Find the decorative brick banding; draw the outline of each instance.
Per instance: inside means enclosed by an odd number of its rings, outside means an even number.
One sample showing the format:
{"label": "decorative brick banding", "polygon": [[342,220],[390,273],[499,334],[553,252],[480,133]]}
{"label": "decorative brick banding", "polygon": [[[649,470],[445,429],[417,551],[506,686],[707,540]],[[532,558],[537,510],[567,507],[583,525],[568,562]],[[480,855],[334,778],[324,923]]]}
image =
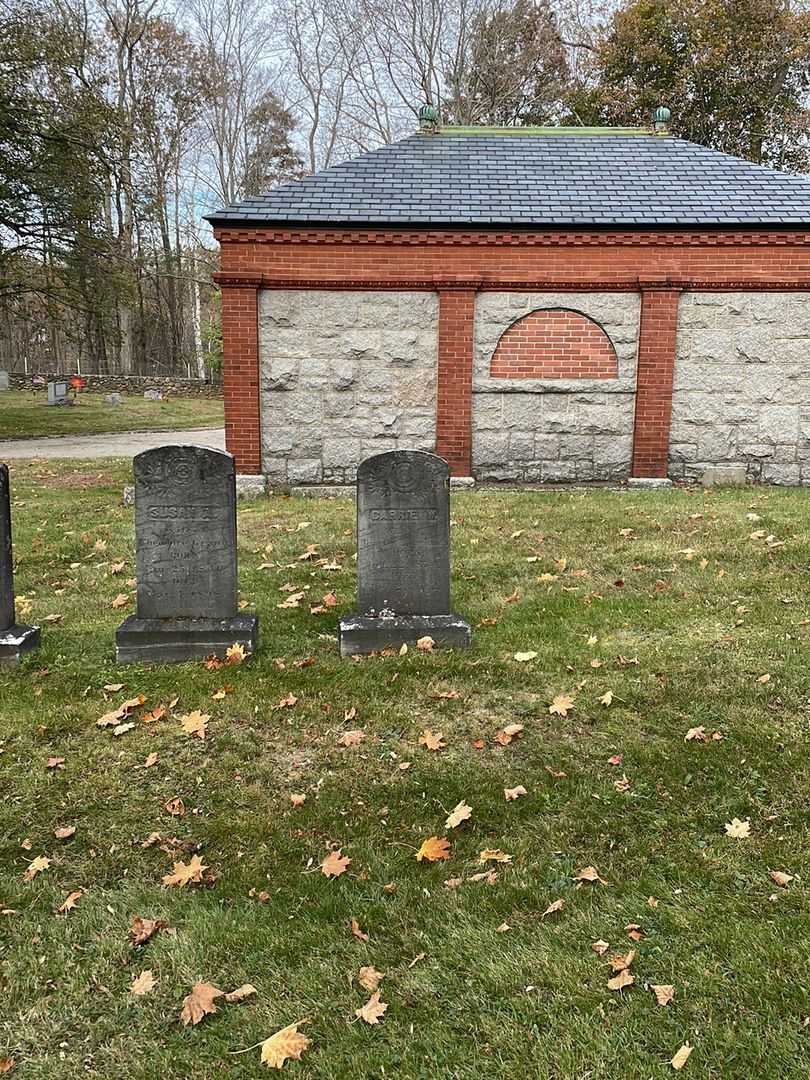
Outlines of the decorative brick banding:
{"label": "decorative brick banding", "polygon": [[558,308],[533,312],[514,323],[501,336],[492,358],[490,373],[493,378],[522,379],[611,379],[617,377],[617,358],[612,344],[603,329],[595,322],[579,312]]}

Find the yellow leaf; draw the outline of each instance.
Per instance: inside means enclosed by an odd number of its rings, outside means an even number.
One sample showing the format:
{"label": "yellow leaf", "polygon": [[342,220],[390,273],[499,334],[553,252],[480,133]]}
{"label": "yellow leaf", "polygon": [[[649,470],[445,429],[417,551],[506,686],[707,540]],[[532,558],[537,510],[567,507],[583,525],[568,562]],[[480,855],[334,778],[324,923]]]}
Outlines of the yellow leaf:
{"label": "yellow leaf", "polygon": [[159,758],[157,752],[151,752],[147,757],[144,762],[143,768],[150,768],[157,764]]}
{"label": "yellow leaf", "polygon": [[667,1006],[673,999],[675,991],[675,986],[666,984],[651,984],[650,989],[654,992],[658,1005],[663,1006]]}
{"label": "yellow leaf", "polygon": [[600,703],[608,708],[612,703],[614,695],[612,690],[608,690],[600,699]]}
{"label": "yellow leaf", "polygon": [[247,652],[244,646],[240,643],[233,643],[226,651],[226,662],[233,665],[243,662],[247,657]]}
{"label": "yellow leaf", "polygon": [[29,881],[33,880],[38,874],[46,869],[50,866],[50,860],[44,856],[39,856],[33,859],[24,873],[24,880]]}
{"label": "yellow leaf", "polygon": [[726,823],[724,827],[727,835],[732,838],[743,839],[750,838],[750,822],[747,818],[744,822],[735,817],[730,823]]}
{"label": "yellow leaf", "polygon": [[205,739],[207,727],[210,716],[198,710],[192,712],[178,718],[182,728],[188,736],[195,736],[203,740]]}
{"label": "yellow leaf", "polygon": [[574,699],[566,694],[560,694],[555,696],[548,708],[549,714],[555,714],[566,717],[568,713],[574,706]]}
{"label": "yellow leaf", "polygon": [[523,785],[518,785],[513,788],[504,788],[504,794],[506,801],[514,801],[520,796],[526,796],[528,793]]}
{"label": "yellow leaf", "polygon": [[504,922],[496,928],[496,933],[503,933],[508,932],[511,928],[508,923]]}
{"label": "yellow leaf", "polygon": [[344,873],[351,861],[349,857],[343,856],[340,850],[330,852],[328,856],[323,861],[320,868],[322,873],[329,878],[337,877]]}
{"label": "yellow leaf", "polygon": [[224,1000],[228,1003],[240,1003],[250,998],[258,993],[256,987],[249,983],[246,983],[236,989],[224,995]]}
{"label": "yellow leaf", "polygon": [[530,661],[536,658],[538,654],[536,651],[527,651],[525,652],[516,652],[514,655],[514,660],[521,663]]}
{"label": "yellow leaf", "polygon": [[261,1044],[261,1062],[271,1068],[281,1069],[286,1060],[300,1060],[302,1053],[309,1047],[311,1040],[297,1031],[299,1025],[308,1021],[302,1020],[281,1029]]}
{"label": "yellow leaf", "polygon": [[672,1067],[676,1070],[680,1070],[683,1068],[692,1052],[693,1048],[690,1044],[685,1043],[676,1053],[671,1060]]}
{"label": "yellow leaf", "polygon": [[425,729],[419,739],[419,744],[423,745],[428,749],[432,751],[437,751],[444,748],[446,744],[444,743],[442,733],[433,734],[430,730]]}
{"label": "yellow leaf", "polygon": [[384,973],[376,970],[373,965],[360,967],[357,978],[359,983],[367,992],[372,993],[376,991],[380,983],[384,977]]}
{"label": "yellow leaf", "polygon": [[125,606],[129,603],[129,598],[127,594],[119,593],[110,604],[113,609],[119,609]]}
{"label": "yellow leaf", "polygon": [[416,855],[417,861],[427,860],[429,862],[435,862],[441,860],[449,859],[449,851],[450,845],[446,838],[441,838],[434,836],[423,841],[422,845]]}
{"label": "yellow leaf", "polygon": [[148,969],[141,972],[141,974],[134,978],[130,988],[130,994],[136,996],[142,996],[152,991],[155,985],[155,979],[152,971]]}
{"label": "yellow leaf", "polygon": [[380,1019],[388,1008],[388,1004],[380,1002],[380,992],[373,993],[368,1002],[363,1006],[355,1011],[355,1015],[371,1025],[377,1025]]}
{"label": "yellow leaf", "polygon": [[545,918],[547,916],[555,913],[563,909],[565,905],[565,900],[561,898],[550,903],[541,916],[541,918]]}
{"label": "yellow leaf", "polygon": [[625,969],[609,980],[607,985],[610,990],[615,991],[620,991],[629,986],[633,985],[635,981],[634,977],[629,971]]}
{"label": "yellow leaf", "polygon": [[447,818],[445,825],[446,829],[453,829],[457,827],[466,820],[470,819],[472,812],[472,808],[462,800],[456,806]]}
{"label": "yellow leaf", "polygon": [[479,853],[478,859],[479,863],[484,863],[488,861],[494,861],[500,863],[511,863],[513,857],[505,853],[499,849],[485,849]]}
{"label": "yellow leaf", "polygon": [[218,1012],[214,1002],[217,998],[223,996],[223,992],[213,985],[206,982],[198,982],[193,985],[191,992],[184,1000],[180,1016],[181,1022],[185,1025],[196,1025],[207,1015]]}
{"label": "yellow leaf", "polygon": [[164,875],[162,880],[165,885],[181,887],[185,886],[191,882],[198,883],[202,881],[202,872],[208,868],[201,860],[198,855],[193,855],[188,864],[178,861],[173,864],[173,873]]}

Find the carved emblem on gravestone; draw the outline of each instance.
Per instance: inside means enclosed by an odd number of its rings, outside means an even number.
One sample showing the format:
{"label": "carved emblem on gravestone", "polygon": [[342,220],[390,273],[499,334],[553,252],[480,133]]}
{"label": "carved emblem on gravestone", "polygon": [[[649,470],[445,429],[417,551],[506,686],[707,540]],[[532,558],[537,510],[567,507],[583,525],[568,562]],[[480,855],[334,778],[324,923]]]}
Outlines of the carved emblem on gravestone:
{"label": "carved emblem on gravestone", "polygon": [[436,644],[463,647],[470,643],[470,626],[450,610],[450,584],[449,467],[443,459],[422,451],[392,451],[362,461],[357,473],[358,613],[340,620],[340,647],[342,656],[372,652],[431,636]]}
{"label": "carved emblem on gravestone", "polygon": [[238,612],[235,469],[231,454],[196,446],[169,446],[143,452],[134,459],[137,598],[137,615],[124,621],[116,635],[117,658],[123,662],[146,660],[170,662],[224,655],[230,645],[238,643],[253,653],[257,643],[258,619]]}

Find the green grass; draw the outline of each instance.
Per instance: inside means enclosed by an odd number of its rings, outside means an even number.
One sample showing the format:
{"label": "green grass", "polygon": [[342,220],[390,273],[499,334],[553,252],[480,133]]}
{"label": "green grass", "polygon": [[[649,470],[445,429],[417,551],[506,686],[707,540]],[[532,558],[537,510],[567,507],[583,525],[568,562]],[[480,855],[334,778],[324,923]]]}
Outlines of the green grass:
{"label": "green grass", "polygon": [[79,394],[75,405],[70,407],[48,407],[46,391],[11,391],[0,394],[0,439],[20,439],[44,436],[94,434],[143,430],[157,431],[221,426],[224,421],[223,401],[217,399],[171,398],[165,401],[150,401],[136,395],[123,395],[123,402],[118,407],[104,403],[105,395],[85,392]]}
{"label": "green grass", "polygon": [[[501,1078],[653,1078],[674,1075],[668,1059],[688,1040],[695,1048],[682,1076],[743,1079],[807,1077],[808,938],[808,583],[810,498],[804,491],[465,493],[453,496],[454,606],[477,627],[470,653],[419,654],[341,662],[336,653],[335,616],[351,609],[355,590],[352,503],[273,498],[239,508],[242,598],[262,617],[261,652],[251,664],[212,672],[199,665],[118,669],[111,656],[118,592],[132,593],[132,511],[119,505],[127,466],[96,462],[14,467],[18,594],[43,629],[43,648],[18,671],[0,675],[0,888],[0,962],[1,1048],[25,1080],[90,1077],[174,1080],[270,1076],[250,1046],[303,1017],[312,1046],[285,1074],[331,1080]],[[198,978],[228,991],[247,980],[259,994],[186,1029],[177,1021],[183,999]],[[173,714],[116,737],[94,724],[101,714],[137,692],[153,707],[180,695]],[[473,817],[452,834],[449,862],[418,865],[413,853],[462,798],[473,807]],[[389,1010],[376,1028],[353,1020],[367,996],[354,977],[368,963],[387,973],[380,990]],[[198,889],[167,889],[161,876],[196,851],[217,877]],[[451,891],[442,882],[476,873],[483,848],[500,848],[514,857],[493,885],[468,881]],[[314,601],[333,590],[339,601],[327,616],[277,607],[289,582]],[[618,994],[607,989],[609,956],[635,947],[635,986]],[[172,929],[134,951],[126,933],[133,915],[166,919]],[[206,742],[184,736],[176,717],[198,707],[211,715]],[[328,881],[317,869],[332,845],[353,860],[344,876]],[[127,987],[144,968],[155,972],[156,990],[133,1000]],[[343,568],[334,572],[297,558],[309,543]],[[443,733],[448,748],[432,754],[417,744],[424,727]],[[493,738],[510,721],[524,724],[523,737],[504,747]],[[549,714],[548,703],[562,691],[576,699],[568,717]],[[575,871],[594,864],[608,884],[574,885]],[[727,839],[723,824],[750,818],[750,840]],[[659,1008],[647,984],[674,984],[673,1004]],[[685,742],[685,731],[700,724],[723,740]],[[52,865],[29,883],[22,873],[38,854]],[[348,727],[367,732],[359,748],[336,745]],[[186,816],[172,819],[162,807],[174,795],[185,800]],[[72,913],[55,914],[66,894],[87,890]],[[507,803],[502,788],[520,784],[529,796]],[[141,847],[153,830],[178,845]],[[797,876],[785,889],[773,884],[770,869]],[[75,824],[74,838],[59,842],[52,830]],[[353,917],[370,936],[362,943],[349,932]],[[565,909],[543,920],[540,914],[558,897]],[[604,958],[590,948],[599,937],[612,943]],[[624,928],[632,922],[644,929],[635,945]],[[513,653],[532,650],[537,659],[517,664]],[[48,756],[64,757],[64,769],[46,769]],[[761,528],[783,545],[748,537]],[[306,804],[293,810],[289,794],[306,793]],[[218,702],[211,694],[226,683],[234,690]],[[293,707],[274,708],[290,692],[299,699]]]}

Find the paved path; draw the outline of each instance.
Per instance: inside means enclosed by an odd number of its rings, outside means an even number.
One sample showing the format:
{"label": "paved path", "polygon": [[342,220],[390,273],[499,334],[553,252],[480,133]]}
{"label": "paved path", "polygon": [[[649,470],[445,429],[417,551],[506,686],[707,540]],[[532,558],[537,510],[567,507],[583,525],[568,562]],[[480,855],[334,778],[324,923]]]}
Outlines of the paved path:
{"label": "paved path", "polygon": [[225,450],[225,434],[223,428],[205,428],[192,430],[153,432],[132,432],[90,435],[75,435],[19,440],[0,441],[0,461],[18,458],[53,458],[82,459],[112,457],[132,457],[141,451],[169,444],[194,444]]}

